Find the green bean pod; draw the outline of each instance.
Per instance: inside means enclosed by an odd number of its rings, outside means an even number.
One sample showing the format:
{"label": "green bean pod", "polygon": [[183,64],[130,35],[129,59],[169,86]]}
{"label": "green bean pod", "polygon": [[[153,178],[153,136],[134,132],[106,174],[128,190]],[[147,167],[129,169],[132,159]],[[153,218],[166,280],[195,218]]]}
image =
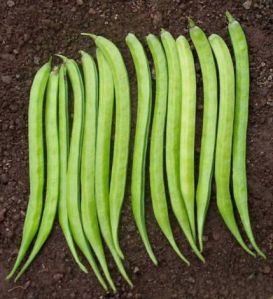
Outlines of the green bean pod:
{"label": "green bean pod", "polygon": [[185,205],[181,193],[180,185],[179,164],[180,133],[181,98],[181,75],[179,59],[175,40],[169,32],[162,30],[161,37],[167,60],[168,72],[168,97],[166,135],[166,162],[167,178],[172,209],[192,249],[199,259],[204,262],[204,258],[199,251],[195,243],[192,233]]}
{"label": "green bean pod", "polygon": [[216,34],[212,34],[209,38],[216,60],[218,66],[220,95],[219,114],[218,121],[216,146],[215,167],[215,171],[217,203],[218,208],[223,219],[230,231],[245,251],[254,256],[256,255],[247,247],[242,238],[235,219],[230,192],[230,181],[231,159],[234,114],[235,94],[235,80],[233,62],[228,47],[222,38]]}
{"label": "green bean pod", "polygon": [[137,227],[147,252],[154,264],[157,265],[157,261],[151,246],[148,236],[145,221],[145,174],[146,156],[148,139],[148,135],[150,124],[152,90],[149,64],[144,50],[142,45],[135,35],[131,33],[129,33],[126,38],[126,43],[129,48],[134,63],[137,79],[138,93],[137,106],[138,104],[134,147],[133,155],[132,178],[131,183],[132,205],[133,213]]}
{"label": "green bean pod", "polygon": [[81,262],[77,253],[72,236],[70,227],[69,227],[67,207],[66,198],[66,184],[67,164],[69,148],[69,127],[68,104],[68,95],[67,78],[65,65],[61,65],[59,72],[59,93],[58,97],[59,111],[58,110],[59,118],[59,139],[60,161],[60,180],[59,193],[58,216],[59,222],[61,227],[67,243],[74,258],[76,262],[79,266],[82,271],[86,273],[88,272],[85,266]]}
{"label": "green bean pod", "polygon": [[116,105],[115,130],[115,135],[113,159],[110,184],[110,192],[109,196],[111,229],[112,231],[113,239],[116,250],[121,258],[125,258],[119,245],[118,234],[118,230],[120,219],[121,210],[124,198],[126,180],[128,159],[130,131],[130,91],[128,75],[126,67],[120,51],[114,43],[107,39],[101,36],[96,36],[92,34],[86,34],[94,39],[96,45],[102,52],[110,66],[114,82]]}
{"label": "green bean pod", "polygon": [[249,64],[248,47],[246,37],[242,28],[238,21],[236,21],[230,13],[226,11],[226,15],[229,23],[228,28],[233,48],[235,58],[236,70],[236,88],[235,111],[234,122],[233,145],[232,176],[233,180],[233,188],[235,203],[238,209],[243,226],[248,237],[253,247],[259,255],[265,258],[265,255],[258,246],[256,242],[252,231],[248,208],[248,200],[246,166],[246,142],[248,118],[249,92],[249,81],[250,77],[249,70]]}
{"label": "green bean pod", "polygon": [[102,235],[110,251],[121,274],[131,287],[132,283],[127,274],[120,258],[115,248],[111,229],[110,214],[110,210],[111,206],[109,200],[109,175],[110,153],[111,130],[112,124],[112,116],[114,96],[114,85],[110,67],[101,50],[97,48],[97,57],[99,73],[99,100],[98,125],[96,151],[95,186],[96,184],[95,193],[97,208],[98,218]]}
{"label": "green bean pod", "polygon": [[211,184],[213,172],[214,154],[216,137],[217,115],[217,77],[216,68],[212,51],[208,40],[202,29],[195,25],[193,21],[189,18],[190,36],[198,56],[201,69],[203,85],[203,99],[204,103],[203,116],[203,125],[202,132],[198,179],[196,195],[197,215],[197,222],[199,246],[201,251],[203,250],[203,233],[205,220],[209,204],[211,192]]}
{"label": "green bean pod", "polygon": [[196,93],[196,81],[194,59],[190,46],[187,40],[184,36],[179,36],[176,42],[181,70],[181,118],[180,141],[180,181],[181,191],[189,219],[189,220],[194,240],[196,235],[195,224],[195,196],[194,173],[194,157],[195,135]]}
{"label": "green bean pod", "polygon": [[82,148],[81,173],[81,211],[83,228],[86,236],[102,268],[108,282],[112,289],[116,292],[115,286],[109,272],[105,256],[99,228],[95,195],[95,161],[96,147],[97,125],[98,82],[96,65],[92,57],[84,51],[80,51],[84,78],[85,96],[85,107],[84,111],[85,115],[84,120],[83,141]]}
{"label": "green bean pod", "polygon": [[52,229],[56,214],[59,194],[59,152],[58,129],[57,113],[58,97],[58,68],[55,68],[51,73],[49,78],[46,95],[45,122],[47,161],[47,181],[45,201],[41,222],[39,227],[38,234],[31,252],[26,262],[14,280],[17,281],[20,277],[27,269],[39,252],[49,235]]}
{"label": "green bean pod", "polygon": [[88,261],[103,288],[107,290],[107,286],[98,268],[84,234],[84,231],[82,225],[79,203],[80,193],[80,183],[81,161],[82,138],[84,123],[84,94],[83,83],[80,71],[75,61],[59,55],[64,61],[72,87],[74,102],[74,108],[73,121],[68,160],[67,175],[67,187],[66,191],[67,201],[68,219],[73,237],[76,243]]}
{"label": "green bean pod", "polygon": [[28,132],[29,154],[29,171],[30,191],[29,202],[24,223],[22,239],[19,251],[14,265],[11,271],[7,277],[8,280],[13,276],[21,263],[38,229],[42,212],[44,183],[44,153],[43,122],[43,107],[45,91],[51,68],[51,60],[41,67],[36,74],[31,87],[28,112]]}
{"label": "green bean pod", "polygon": [[155,104],[152,125],[150,152],[150,166],[149,164],[150,180],[151,196],[154,214],[158,224],[161,230],[178,256],[187,263],[187,261],[179,249],[175,241],[170,223],[165,189],[164,176],[164,141],[167,107],[168,85],[168,75],[166,58],[163,47],[157,37],[152,34],[149,34],[146,39],[154,61],[156,78]]}

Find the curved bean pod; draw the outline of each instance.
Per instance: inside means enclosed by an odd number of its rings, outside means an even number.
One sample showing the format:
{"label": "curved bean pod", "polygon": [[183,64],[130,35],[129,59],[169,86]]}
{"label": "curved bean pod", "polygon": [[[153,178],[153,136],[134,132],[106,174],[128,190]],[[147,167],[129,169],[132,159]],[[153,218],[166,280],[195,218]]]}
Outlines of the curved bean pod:
{"label": "curved bean pod", "polygon": [[228,47],[222,38],[216,34],[212,34],[209,38],[216,60],[218,67],[220,87],[220,95],[219,114],[217,132],[215,167],[215,171],[217,203],[218,208],[223,219],[230,231],[245,251],[254,256],[256,255],[247,247],[242,238],[235,220],[230,192],[230,180],[231,158],[233,127],[234,114],[235,94],[235,81],[233,63]]}
{"label": "curved bean pod", "polygon": [[120,272],[131,287],[132,283],[127,274],[120,258],[115,248],[111,230],[110,216],[109,187],[109,171],[110,149],[113,104],[114,98],[114,85],[111,70],[101,50],[97,49],[97,57],[99,73],[99,101],[98,124],[96,152],[96,158],[95,179],[96,185],[95,192],[98,216],[100,226],[102,235],[111,253]]}
{"label": "curved bean pod", "polygon": [[58,56],[62,58],[65,64],[72,87],[74,100],[74,113],[68,160],[67,175],[67,201],[68,219],[73,237],[76,243],[88,261],[103,288],[107,290],[107,286],[98,268],[85,237],[82,225],[80,211],[79,207],[80,185],[81,155],[82,141],[84,109],[84,93],[82,77],[77,64],[74,60],[58,55]]}
{"label": "curved bean pod", "polygon": [[248,114],[249,92],[249,62],[247,41],[243,30],[240,24],[233,17],[229,12],[225,12],[229,23],[228,28],[233,48],[235,58],[236,70],[236,90],[235,109],[234,124],[233,147],[233,156],[232,165],[233,183],[234,199],[240,215],[240,217],[246,233],[253,247],[259,255],[265,258],[265,255],[258,246],[256,242],[252,231],[249,214],[248,207],[247,181],[246,168],[246,140],[247,132]]}
{"label": "curved bean pod", "polygon": [[164,152],[164,143],[165,127],[167,108],[168,82],[167,62],[163,47],[157,37],[151,34],[149,34],[146,39],[154,61],[156,78],[156,88],[155,105],[152,126],[150,152],[150,164],[149,168],[150,172],[150,180],[151,196],[154,214],[158,224],[161,230],[178,256],[184,261],[187,262],[187,261],[179,249],[175,241],[172,231],[169,219],[167,202],[165,189],[164,176],[164,160],[163,156]]}
{"label": "curved bean pod", "polygon": [[79,266],[82,271],[86,273],[88,272],[85,266],[81,262],[77,253],[74,243],[69,225],[66,198],[66,182],[67,164],[69,148],[69,128],[68,105],[68,89],[67,84],[66,69],[64,65],[61,65],[59,73],[59,101],[58,99],[59,107],[59,139],[60,161],[60,177],[58,213],[59,222],[71,252],[76,262]]}
{"label": "curved bean pod", "polygon": [[189,219],[189,220],[194,240],[196,235],[195,224],[195,196],[194,173],[194,157],[195,135],[195,125],[196,103],[196,85],[195,68],[193,56],[190,46],[187,40],[184,36],[179,36],[176,42],[181,72],[181,118],[180,141],[180,185],[182,194]]}
{"label": "curved bean pod", "polygon": [[39,227],[38,234],[31,252],[26,262],[14,280],[17,281],[20,277],[27,269],[39,252],[49,235],[52,229],[56,213],[59,194],[59,152],[58,129],[57,113],[58,95],[58,68],[55,68],[51,73],[49,78],[46,95],[45,124],[47,159],[47,182],[45,203],[40,226]]}
{"label": "curved bean pod", "polygon": [[174,39],[170,33],[162,29],[161,38],[166,55],[168,70],[168,101],[167,116],[166,139],[166,163],[167,177],[171,203],[173,211],[192,249],[199,259],[204,262],[204,259],[196,246],[192,233],[185,205],[182,197],[180,188],[179,165],[180,126],[181,102],[181,76],[179,60],[176,44]]}
{"label": "curved bean pod", "polygon": [[124,258],[123,254],[119,245],[118,232],[121,210],[124,198],[126,179],[128,158],[130,131],[130,91],[128,75],[124,61],[120,52],[116,45],[109,40],[101,36],[96,36],[92,34],[86,34],[94,39],[96,45],[102,52],[110,66],[113,78],[115,91],[116,106],[115,135],[113,161],[111,175],[109,200],[110,206],[110,217],[112,234],[114,243],[116,250],[121,258]]}
{"label": "curved bean pod", "polygon": [[132,175],[131,183],[132,205],[133,213],[137,227],[148,254],[153,263],[157,266],[157,261],[151,246],[148,236],[145,221],[145,204],[144,200],[145,192],[145,171],[148,134],[150,123],[152,89],[149,64],[142,45],[135,35],[129,33],[126,38],[126,42],[132,56],[136,72],[138,89],[137,110],[136,130],[135,135],[133,158]]}
{"label": "curved bean pod", "polygon": [[15,273],[23,259],[38,229],[42,212],[44,183],[44,164],[43,121],[43,110],[44,96],[46,87],[50,73],[51,67],[51,60],[39,69],[34,78],[30,93],[28,116],[28,132],[29,154],[29,171],[30,191],[29,202],[24,223],[22,240],[18,254],[13,268],[6,278],[10,279]]}
{"label": "curved bean pod", "polygon": [[216,68],[212,51],[208,40],[202,29],[195,25],[193,21],[189,18],[190,36],[198,56],[201,69],[203,85],[203,100],[204,104],[203,117],[203,123],[200,154],[199,169],[199,174],[196,194],[197,216],[197,222],[199,246],[201,251],[203,250],[203,239],[202,241],[205,220],[210,199],[211,189],[211,184],[213,172],[214,154],[216,137],[217,115],[217,77]]}
{"label": "curved bean pod", "polygon": [[81,173],[81,211],[83,228],[86,236],[102,268],[108,282],[112,289],[116,292],[115,286],[109,272],[105,256],[99,228],[95,195],[95,160],[96,146],[97,124],[98,81],[96,65],[92,57],[84,51],[80,51],[84,78],[85,96],[85,107],[84,111],[85,115],[84,120],[83,141],[82,148]]}

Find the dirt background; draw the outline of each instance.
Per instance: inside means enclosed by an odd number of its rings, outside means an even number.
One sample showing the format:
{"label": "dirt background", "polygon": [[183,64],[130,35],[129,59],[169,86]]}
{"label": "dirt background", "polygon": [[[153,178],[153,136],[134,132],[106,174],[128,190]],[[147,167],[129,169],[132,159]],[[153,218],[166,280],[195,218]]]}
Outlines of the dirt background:
{"label": "dirt background", "polygon": [[[68,1],[0,0],[0,7],[0,157],[0,298],[12,299],[77,298],[141,298],[145,299],[196,298],[273,298],[273,157],[272,153],[273,141],[273,7],[272,0],[250,1],[185,1],[181,0],[171,1],[134,0],[130,1],[100,1],[74,0]],[[252,81],[251,85],[250,122],[248,136],[248,168],[250,211],[254,231],[258,242],[265,251],[268,257],[266,261],[249,257],[236,243],[224,225],[216,208],[214,191],[205,229],[205,250],[206,264],[202,265],[191,252],[173,216],[171,218],[174,231],[179,244],[186,256],[190,258],[192,265],[188,267],[181,263],[175,254],[170,248],[155,222],[151,208],[149,189],[146,195],[147,224],[150,238],[159,261],[159,267],[154,267],[148,258],[135,227],[130,207],[130,194],[128,186],[122,215],[121,232],[121,243],[127,258],[126,266],[133,280],[135,287],[131,290],[126,286],[119,276],[108,253],[110,268],[119,287],[119,293],[114,296],[103,292],[92,273],[85,275],[81,272],[73,261],[57,222],[50,238],[29,270],[17,284],[6,282],[5,277],[13,265],[20,242],[29,189],[28,183],[27,116],[29,90],[34,73],[53,54],[59,52],[78,59],[78,50],[83,49],[94,53],[94,45],[87,39],[80,36],[79,32],[92,32],[111,38],[120,48],[125,58],[131,80],[132,94],[132,134],[134,130],[136,110],[136,85],[133,64],[124,40],[126,33],[133,32],[143,40],[149,32],[158,33],[162,27],[176,35],[188,34],[186,16],[191,16],[209,34],[216,32],[229,41],[223,14],[226,9],[230,10],[241,22],[246,31],[250,46]],[[198,95],[198,123],[196,153],[198,159],[202,110],[201,91]],[[199,74],[198,78],[199,92],[201,84]]]}

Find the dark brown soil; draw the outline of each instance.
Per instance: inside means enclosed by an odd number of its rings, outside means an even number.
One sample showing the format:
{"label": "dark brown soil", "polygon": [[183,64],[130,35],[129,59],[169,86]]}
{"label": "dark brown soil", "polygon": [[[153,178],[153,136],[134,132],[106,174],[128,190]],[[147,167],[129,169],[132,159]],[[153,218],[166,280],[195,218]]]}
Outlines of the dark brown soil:
{"label": "dark brown soil", "polygon": [[[23,0],[1,0],[0,5],[0,36],[1,40],[0,57],[0,188],[0,298],[40,298],[143,298],[147,299],[194,298],[271,298],[273,293],[273,151],[273,7],[272,0],[248,1],[244,2],[227,0],[211,1],[207,0],[193,1],[134,0],[130,1],[101,0],[95,1],[79,0],[45,1]],[[6,282],[5,278],[15,259],[20,242],[24,217],[28,199],[28,173],[27,120],[28,98],[31,81],[36,70],[54,53],[61,52],[76,58],[80,49],[94,51],[94,45],[87,39],[80,36],[79,32],[92,32],[104,35],[117,43],[124,55],[131,79],[135,77],[131,58],[124,42],[126,33],[135,32],[143,41],[148,32],[159,33],[161,27],[171,31],[174,35],[187,34],[186,16],[192,16],[209,34],[216,32],[228,39],[225,20],[223,14],[228,8],[242,23],[246,31],[250,46],[252,82],[251,87],[250,120],[248,139],[248,165],[250,212],[254,231],[258,242],[268,255],[266,261],[248,256],[237,244],[224,225],[216,208],[214,191],[205,231],[205,250],[206,264],[202,265],[190,251],[182,233],[172,215],[172,223],[175,234],[184,253],[190,258],[192,265],[186,268],[170,248],[155,222],[151,208],[149,191],[147,189],[147,224],[150,237],[159,261],[157,268],[152,265],[145,252],[132,219],[129,186],[127,191],[121,227],[121,243],[127,258],[126,266],[132,277],[135,286],[131,291],[119,277],[109,254],[108,258],[113,275],[119,286],[119,292],[115,297],[102,291],[91,270],[89,275],[84,275],[74,263],[57,222],[50,238],[29,270],[18,283]],[[133,128],[135,123],[136,105],[136,81],[132,79],[132,100]],[[201,98],[199,93],[198,115],[199,123],[198,135],[200,138],[200,118],[202,113]]]}

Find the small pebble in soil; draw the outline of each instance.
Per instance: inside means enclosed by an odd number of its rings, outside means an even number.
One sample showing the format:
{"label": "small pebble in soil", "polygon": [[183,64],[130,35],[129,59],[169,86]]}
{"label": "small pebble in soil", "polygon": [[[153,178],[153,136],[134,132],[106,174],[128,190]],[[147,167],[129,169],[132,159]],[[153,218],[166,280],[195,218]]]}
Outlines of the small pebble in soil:
{"label": "small pebble in soil", "polygon": [[1,183],[5,185],[8,183],[8,178],[7,174],[3,173],[0,178]]}
{"label": "small pebble in soil", "polygon": [[76,2],[78,3],[76,4],[80,6],[84,4],[83,0],[77,0]]}
{"label": "small pebble in soil", "polygon": [[215,232],[214,231],[212,235],[213,239],[213,240],[217,241],[221,238],[220,237],[219,233]]}
{"label": "small pebble in soil", "polygon": [[248,0],[243,3],[243,7],[248,10],[250,9],[252,4],[252,0]]}
{"label": "small pebble in soil", "polygon": [[6,84],[12,83],[11,82],[12,79],[11,76],[7,75],[2,75],[1,77],[1,81]]}
{"label": "small pebble in soil", "polygon": [[156,27],[158,27],[162,25],[162,15],[158,10],[152,17],[153,21],[153,25]]}
{"label": "small pebble in soil", "polygon": [[88,12],[89,12],[90,16],[91,15],[97,14],[96,13],[95,9],[91,7]]}
{"label": "small pebble in soil", "polygon": [[136,276],[137,275],[141,272],[140,271],[139,267],[135,266],[137,267],[134,267],[133,272]]}
{"label": "small pebble in soil", "polygon": [[11,8],[12,7],[16,4],[15,3],[13,0],[8,0],[7,2],[7,6]]}
{"label": "small pebble in soil", "polygon": [[271,269],[269,265],[265,265],[262,269],[261,272],[265,274],[269,274],[271,271]]}
{"label": "small pebble in soil", "polygon": [[62,279],[63,278],[63,274],[61,273],[57,273],[53,275],[53,279],[54,281],[58,281]]}

